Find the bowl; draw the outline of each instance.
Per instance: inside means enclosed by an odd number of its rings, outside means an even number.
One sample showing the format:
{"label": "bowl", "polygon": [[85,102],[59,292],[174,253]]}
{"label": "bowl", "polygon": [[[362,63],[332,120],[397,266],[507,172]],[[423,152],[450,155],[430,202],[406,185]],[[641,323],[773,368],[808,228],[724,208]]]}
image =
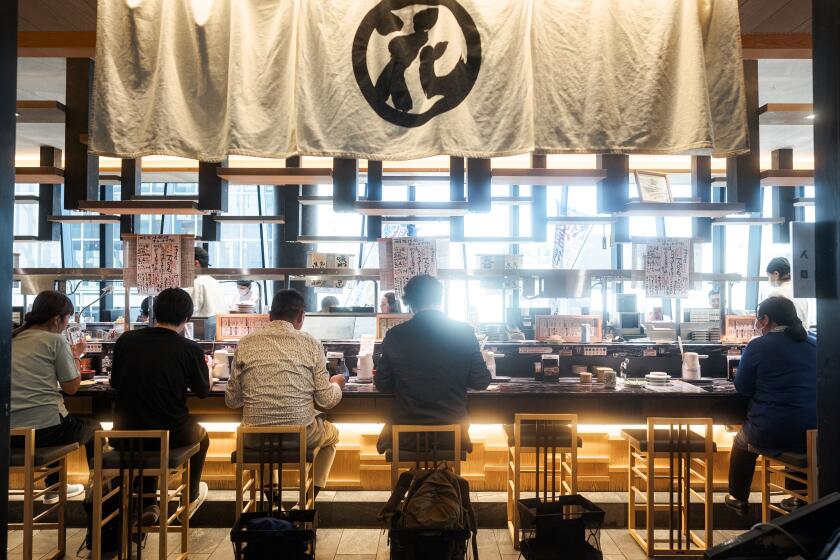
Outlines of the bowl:
{"label": "bowl", "polygon": [[92,369],[82,369],[80,370],[81,380],[84,381],[93,379],[94,376],[96,372]]}

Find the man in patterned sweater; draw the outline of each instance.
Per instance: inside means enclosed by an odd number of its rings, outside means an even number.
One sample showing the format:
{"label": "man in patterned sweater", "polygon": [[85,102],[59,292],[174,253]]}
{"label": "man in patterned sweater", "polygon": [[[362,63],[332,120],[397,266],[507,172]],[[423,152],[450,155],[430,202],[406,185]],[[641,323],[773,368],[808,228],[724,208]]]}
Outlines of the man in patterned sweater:
{"label": "man in patterned sweater", "polygon": [[295,290],[282,290],[274,296],[271,308],[269,325],[242,338],[239,342],[225,396],[227,407],[243,408],[242,423],[246,426],[307,425],[307,445],[309,449],[320,449],[315,462],[314,479],[316,494],[324,487],[335,456],[335,447],[339,437],[338,429],[314,409],[316,404],[323,409],[330,409],[341,401],[345,380],[343,375],[328,376],[325,354],[321,343],[313,336],[300,330],[304,322],[305,304],[303,296]]}

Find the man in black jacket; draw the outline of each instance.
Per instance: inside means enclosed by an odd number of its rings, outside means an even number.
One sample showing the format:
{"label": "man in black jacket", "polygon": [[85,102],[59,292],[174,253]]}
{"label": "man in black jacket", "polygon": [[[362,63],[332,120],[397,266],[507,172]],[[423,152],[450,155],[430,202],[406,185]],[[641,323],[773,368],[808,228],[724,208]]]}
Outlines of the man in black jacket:
{"label": "man in black jacket", "polygon": [[[491,376],[482,357],[472,326],[449,319],[440,309],[444,289],[438,280],[428,275],[419,275],[411,279],[405,287],[403,298],[414,314],[412,319],[388,330],[382,344],[382,353],[374,380],[377,390],[394,394],[390,424],[440,425],[461,423],[463,448],[471,452],[472,446],[467,433],[468,424],[467,389],[483,390],[490,384]],[[381,454],[391,449],[391,425],[386,425],[379,437],[377,448]],[[406,446],[401,442],[401,449]]]}
{"label": "man in black jacket", "polygon": [[[186,403],[187,391],[203,399],[210,393],[209,373],[201,346],[183,336],[185,324],[191,319],[194,307],[188,292],[179,288],[164,289],[155,299],[153,306],[156,323],[154,327],[128,332],[120,336],[114,347],[111,383],[116,392],[114,411],[114,428],[118,430],[168,430],[170,449],[200,444],[199,451],[190,458],[190,517],[205,500],[208,492],[207,484],[200,480],[209,444],[209,437],[205,430],[189,412]],[[143,525],[155,524],[160,513],[158,506],[149,503],[144,509]],[[145,487],[153,483],[152,479],[144,482]]]}

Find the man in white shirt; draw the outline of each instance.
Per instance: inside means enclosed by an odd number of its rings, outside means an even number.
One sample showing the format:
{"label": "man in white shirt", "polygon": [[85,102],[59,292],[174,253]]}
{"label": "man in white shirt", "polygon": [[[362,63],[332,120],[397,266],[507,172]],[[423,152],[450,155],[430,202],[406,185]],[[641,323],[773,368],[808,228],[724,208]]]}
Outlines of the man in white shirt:
{"label": "man in white shirt", "polygon": [[799,298],[794,298],[793,284],[791,277],[791,268],[788,259],[781,257],[772,258],[766,267],[766,271],[771,288],[766,297],[781,296],[793,302],[798,316],[807,331],[809,327],[809,311],[807,299]]}
{"label": "man in white shirt", "polygon": [[295,290],[281,290],[273,298],[268,325],[242,338],[237,345],[233,368],[227,385],[225,397],[227,407],[243,408],[242,425],[250,426],[307,425],[307,446],[309,450],[319,449],[314,468],[314,483],[316,493],[325,486],[335,455],[339,434],[337,428],[314,409],[316,404],[323,409],[334,408],[341,400],[345,379],[341,374],[330,377],[327,372],[325,355],[322,344],[313,336],[300,330],[304,321],[305,303],[303,296]]}
{"label": "man in white shirt", "polygon": [[[192,289],[188,291],[192,297],[194,308],[194,317],[212,317],[220,313],[224,313],[228,310],[222,288],[218,282],[212,277],[208,275],[196,275]],[[201,247],[196,246],[194,250],[196,269],[209,268],[209,256],[206,250]]]}

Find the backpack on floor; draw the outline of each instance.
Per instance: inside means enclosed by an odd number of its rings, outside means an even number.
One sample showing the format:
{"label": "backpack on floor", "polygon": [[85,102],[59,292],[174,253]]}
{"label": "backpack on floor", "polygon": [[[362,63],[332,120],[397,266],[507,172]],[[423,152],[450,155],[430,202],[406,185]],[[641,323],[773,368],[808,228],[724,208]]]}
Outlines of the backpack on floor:
{"label": "backpack on floor", "polygon": [[[103,555],[107,553],[115,553],[120,550],[121,540],[121,514],[118,513],[115,517],[103,526],[101,530],[101,551]],[[87,529],[85,537],[78,550],[77,555],[82,549],[93,550],[93,503],[93,490],[89,487],[83,502],[83,506],[87,519]],[[118,492],[111,497],[104,501],[102,505],[102,515],[103,519],[119,509],[121,492]],[[109,493],[121,485],[119,477],[115,477],[103,486],[103,496]]]}
{"label": "backpack on floor", "polygon": [[478,560],[476,516],[470,501],[469,483],[454,472],[444,463],[433,469],[416,469],[402,474],[390,498],[379,515],[389,532],[389,539],[391,547],[391,558],[417,559],[427,557],[431,548],[445,551],[441,559],[464,559],[467,549],[466,541],[472,539],[473,559]]}

